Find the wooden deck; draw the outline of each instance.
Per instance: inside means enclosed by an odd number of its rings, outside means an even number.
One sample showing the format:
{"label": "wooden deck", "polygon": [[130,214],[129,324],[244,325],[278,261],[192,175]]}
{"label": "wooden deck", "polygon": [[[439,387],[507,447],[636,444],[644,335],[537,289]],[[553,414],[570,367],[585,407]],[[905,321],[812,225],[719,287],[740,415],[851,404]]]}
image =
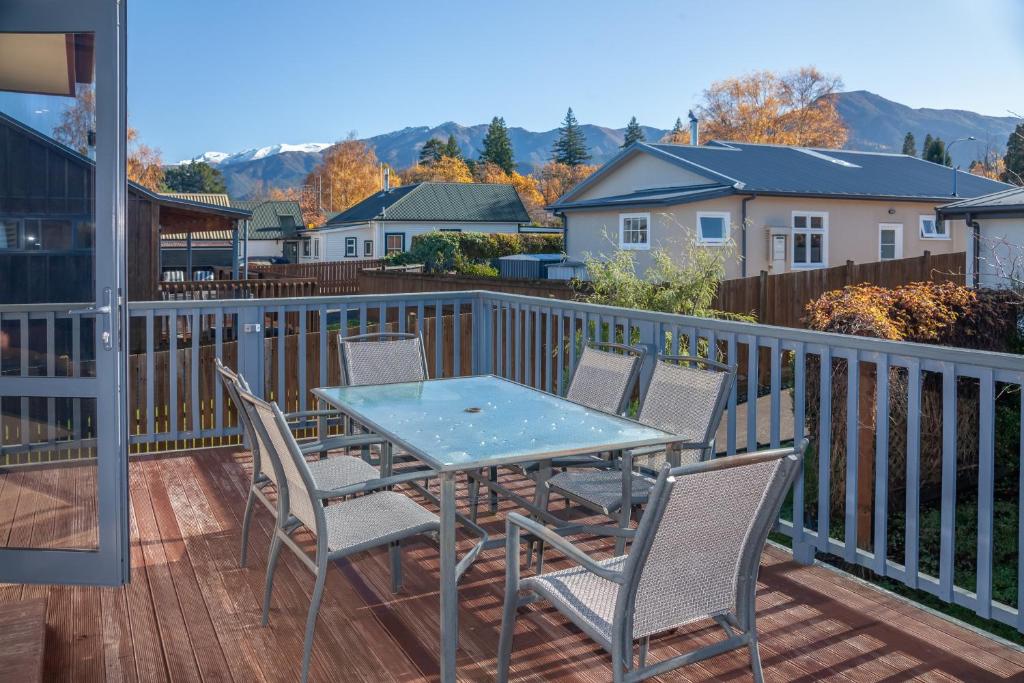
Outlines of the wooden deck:
{"label": "wooden deck", "polygon": [[[270,627],[260,627],[260,601],[271,520],[263,511],[256,514],[248,569],[237,565],[239,527],[247,481],[248,456],[243,453],[206,450],[131,461],[130,474],[132,512],[132,584],[121,589],[0,585],[0,603],[39,598],[47,599],[46,680],[288,681],[297,679],[303,626],[313,581],[309,572],[285,551],[276,584]],[[1024,680],[1024,654],[824,568],[797,566],[784,552],[770,547],[764,554],[758,608],[765,676],[774,681]],[[311,679],[318,681],[417,681],[437,678],[438,606],[437,546],[424,542],[411,545],[405,554],[406,588],[398,597],[390,594],[386,552],[368,553],[331,568],[315,643]],[[551,609],[533,609],[520,618],[513,661],[514,680],[608,681],[610,659]],[[485,552],[461,583],[459,675],[466,681],[492,681],[504,580],[503,550]],[[665,681],[750,680],[745,655],[734,652],[678,671]],[[719,630],[700,624],[652,643],[652,660],[719,638]],[[62,525],[31,506],[34,521],[22,522],[12,513],[0,518],[0,532],[30,539],[37,524]],[[49,475],[49,495],[63,484],[78,490],[75,476]],[[500,516],[486,518],[499,530]]]}

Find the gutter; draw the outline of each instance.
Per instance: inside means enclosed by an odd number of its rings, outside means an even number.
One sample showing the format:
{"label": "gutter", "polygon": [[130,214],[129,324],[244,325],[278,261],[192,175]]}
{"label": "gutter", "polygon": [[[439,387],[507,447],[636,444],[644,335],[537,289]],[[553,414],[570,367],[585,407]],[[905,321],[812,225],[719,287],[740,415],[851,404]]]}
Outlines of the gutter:
{"label": "gutter", "polygon": [[563,246],[567,257],[568,255],[568,240],[569,222],[568,215],[563,211],[555,211],[554,215],[563,220]]}
{"label": "gutter", "polygon": [[965,216],[966,224],[971,231],[972,247],[972,264],[973,274],[972,279],[974,288],[977,289],[980,285],[980,250],[981,240],[980,225],[969,212]]}
{"label": "gutter", "polygon": [[741,277],[747,277],[747,255],[748,251],[747,244],[747,238],[748,234],[747,227],[747,203],[757,198],[757,193],[743,197],[741,201]]}

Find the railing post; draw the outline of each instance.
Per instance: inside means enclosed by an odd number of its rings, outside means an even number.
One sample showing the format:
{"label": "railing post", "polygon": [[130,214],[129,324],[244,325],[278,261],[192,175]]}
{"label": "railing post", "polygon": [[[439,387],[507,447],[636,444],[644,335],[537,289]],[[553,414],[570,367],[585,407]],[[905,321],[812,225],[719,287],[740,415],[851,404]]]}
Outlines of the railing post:
{"label": "railing post", "polygon": [[485,301],[483,293],[477,293],[472,302],[472,338],[473,342],[472,357],[472,374],[477,375],[491,372],[491,338],[489,304]]}
{"label": "railing post", "polygon": [[662,352],[662,340],[656,339],[656,331],[657,327],[653,321],[637,321],[636,326],[639,336],[639,345],[645,347],[647,352],[640,373],[638,380],[640,395],[643,395],[649,385],[658,354]]}
{"label": "railing post", "polygon": [[255,395],[264,397],[264,373],[263,369],[264,343],[264,323],[263,308],[259,306],[246,306],[241,308],[238,316],[237,345],[237,354],[238,370],[246,379]]}

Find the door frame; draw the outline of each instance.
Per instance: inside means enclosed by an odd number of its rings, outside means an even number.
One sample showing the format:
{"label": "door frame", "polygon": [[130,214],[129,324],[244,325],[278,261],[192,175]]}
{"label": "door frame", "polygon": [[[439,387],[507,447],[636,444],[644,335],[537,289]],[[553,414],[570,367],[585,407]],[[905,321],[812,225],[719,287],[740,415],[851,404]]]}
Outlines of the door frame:
{"label": "door frame", "polygon": [[[0,16],[0,31],[24,33],[93,33],[97,140],[94,191],[96,228],[94,246],[95,289],[91,305],[98,308],[106,303],[104,293],[109,290],[111,350],[96,339],[96,377],[16,377],[0,379],[0,385],[9,384],[0,394],[28,396],[67,396],[95,398],[97,427],[96,460],[98,549],[90,550],[19,548],[0,548],[0,581],[16,583],[48,583],[102,585],[122,585],[129,579],[127,385],[127,334],[125,238],[126,194],[126,12],[123,0],[5,0]],[[100,335],[102,314],[97,313],[96,334]]]}

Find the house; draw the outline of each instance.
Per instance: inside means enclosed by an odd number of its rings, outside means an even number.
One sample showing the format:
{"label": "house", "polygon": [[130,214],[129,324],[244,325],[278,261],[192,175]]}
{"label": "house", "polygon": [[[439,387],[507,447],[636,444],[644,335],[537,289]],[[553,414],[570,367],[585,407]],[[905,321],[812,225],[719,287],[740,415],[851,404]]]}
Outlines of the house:
{"label": "house", "polygon": [[965,222],[969,229],[967,243],[967,280],[975,286],[995,288],[1018,288],[1024,285],[1024,187],[1013,187],[996,193],[950,203],[938,208],[935,213],[939,220],[957,220]]}
{"label": "house", "polygon": [[[964,251],[966,239],[962,221],[935,222],[935,207],[947,203],[952,195],[954,170],[906,155],[714,141],[702,146],[638,143],[630,146],[549,207],[565,219],[567,254],[573,260],[621,249],[636,250],[641,270],[651,264],[651,249],[661,247],[681,258],[692,238],[709,247],[735,243],[735,254],[727,263],[727,278],[743,277],[763,271],[779,272],[844,264],[848,260],[867,262],[919,255],[928,250],[934,253]],[[958,171],[958,197],[975,197],[1007,188],[1005,184]]]}
{"label": "house", "polygon": [[[233,200],[227,194],[207,193],[164,193],[164,196],[211,205],[234,208],[251,214],[239,236],[239,244],[235,247],[231,231],[218,231],[205,234],[192,242],[192,272],[211,273],[216,269],[229,269],[238,259],[242,262],[284,260],[295,264],[298,260],[302,215],[298,202],[290,200]],[[162,260],[162,271],[169,279],[188,270],[186,263],[188,245],[183,234],[166,234],[161,244]]]}
{"label": "house", "polygon": [[[24,177],[0,171],[0,302],[25,304],[47,301],[79,302],[89,298],[94,279],[94,161],[7,114],[0,112],[0,149],[5,149],[5,168],[24,168]],[[127,182],[126,238],[132,249],[127,264],[127,292],[129,300],[151,300],[159,298],[161,242],[170,230],[185,244],[189,235],[227,235],[228,243],[239,224],[250,216],[248,211],[155,193],[133,182]]]}
{"label": "house", "polygon": [[438,230],[495,233],[514,233],[530,223],[530,218],[514,187],[508,184],[422,182],[395,188],[386,188],[331,218],[320,228],[307,232],[301,261],[336,261],[361,258],[382,258],[388,254],[408,250],[415,235]]}

